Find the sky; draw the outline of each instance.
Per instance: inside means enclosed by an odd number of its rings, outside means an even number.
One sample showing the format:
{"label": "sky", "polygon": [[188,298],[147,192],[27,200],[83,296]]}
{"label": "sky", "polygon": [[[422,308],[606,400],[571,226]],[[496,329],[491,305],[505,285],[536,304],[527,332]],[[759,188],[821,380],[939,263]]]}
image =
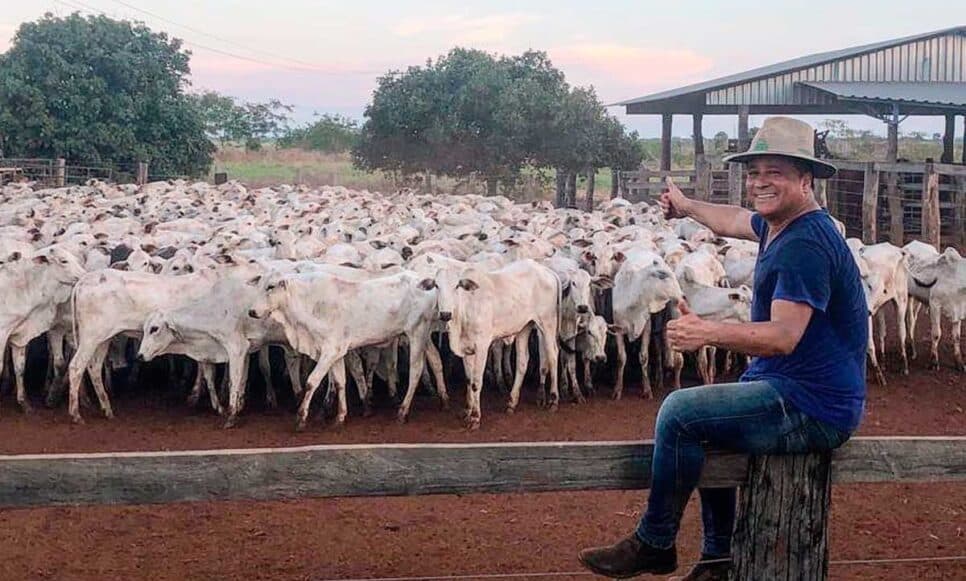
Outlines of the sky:
{"label": "sky", "polygon": [[[931,0],[927,11],[921,3],[904,0],[778,0],[768,3],[739,0],[724,1],[508,0],[475,1],[399,0],[390,3],[359,0],[32,0],[7,3],[0,15],[0,52],[7,50],[20,23],[40,18],[47,12],[63,16],[75,11],[141,21],[155,30],[183,39],[191,52],[192,90],[215,90],[247,101],[277,98],[294,106],[296,122],[306,122],[316,113],[337,113],[360,119],[380,75],[443,55],[456,45],[502,54],[518,54],[528,49],[544,50],[572,85],[593,85],[603,103],[612,103],[801,56],[966,24],[966,3],[962,0]],[[622,106],[608,110],[645,137],[660,136],[659,116],[624,115]],[[736,135],[736,116],[704,116],[704,135],[709,136],[720,130]],[[919,117],[904,121],[901,131],[943,132],[943,119]],[[866,116],[845,116],[851,126],[884,134],[885,124]],[[690,135],[690,118],[676,116],[674,135]],[[751,126],[760,124],[761,117],[751,116]],[[817,125],[823,118],[803,118]]]}

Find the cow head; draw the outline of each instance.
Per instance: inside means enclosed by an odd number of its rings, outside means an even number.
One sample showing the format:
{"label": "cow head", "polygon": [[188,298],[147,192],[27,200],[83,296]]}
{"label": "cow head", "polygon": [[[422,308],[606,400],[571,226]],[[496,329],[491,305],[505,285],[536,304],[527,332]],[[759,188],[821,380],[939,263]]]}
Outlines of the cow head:
{"label": "cow head", "polygon": [[61,284],[74,285],[86,272],[78,258],[64,248],[56,245],[52,245],[39,251],[33,259],[34,264],[42,267]]}
{"label": "cow head", "polygon": [[143,335],[137,356],[140,360],[150,361],[165,351],[170,345],[183,342],[183,337],[179,330],[166,318],[165,314],[159,311],[155,311],[148,316],[142,329]]}
{"label": "cow head", "polygon": [[283,275],[277,274],[260,278],[261,291],[259,297],[252,306],[248,313],[250,317],[257,319],[265,319],[280,307],[288,288],[288,281]]}
{"label": "cow head", "polygon": [[608,325],[606,321],[602,316],[597,315],[590,318],[583,333],[579,334],[577,338],[577,348],[585,357],[596,363],[600,363],[606,361],[606,343],[608,332]]}

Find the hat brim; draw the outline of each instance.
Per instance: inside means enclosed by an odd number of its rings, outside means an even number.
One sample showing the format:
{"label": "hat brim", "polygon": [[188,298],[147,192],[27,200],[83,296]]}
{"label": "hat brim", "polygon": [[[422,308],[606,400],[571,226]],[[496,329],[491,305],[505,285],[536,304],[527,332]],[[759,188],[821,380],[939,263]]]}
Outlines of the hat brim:
{"label": "hat brim", "polygon": [[812,169],[813,177],[820,179],[826,179],[831,177],[837,172],[837,168],[831,164],[813,157],[795,154],[772,152],[758,152],[743,152],[723,157],[722,161],[726,163],[740,163],[745,164],[755,158],[766,156],[776,156],[790,158],[806,162],[809,164]]}

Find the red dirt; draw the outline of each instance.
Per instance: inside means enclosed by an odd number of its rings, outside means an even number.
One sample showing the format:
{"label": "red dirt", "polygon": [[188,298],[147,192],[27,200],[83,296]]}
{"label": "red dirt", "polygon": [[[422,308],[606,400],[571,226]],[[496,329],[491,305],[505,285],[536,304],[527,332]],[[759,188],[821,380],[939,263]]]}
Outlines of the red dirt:
{"label": "red dirt", "polygon": [[[193,503],[154,506],[53,508],[0,511],[0,579],[236,579],[323,580],[343,578],[580,571],[574,555],[581,547],[613,541],[633,528],[645,498],[644,492],[562,493],[304,500],[300,501]],[[64,410],[42,410],[28,418],[16,411],[11,397],[5,398],[0,428],[0,453],[229,448],[360,442],[456,442],[632,439],[651,436],[659,400],[641,401],[633,385],[620,403],[599,396],[584,406],[565,405],[556,415],[537,409],[530,396],[513,417],[503,414],[498,396],[485,397],[483,425],[479,432],[464,432],[454,412],[440,412],[430,397],[417,397],[411,423],[397,426],[391,408],[381,408],[373,418],[363,418],[352,408],[347,427],[335,432],[316,419],[304,434],[293,434],[294,413],[247,410],[241,428],[223,432],[214,414],[186,410],[181,402],[153,391],[115,397],[117,419],[109,423],[88,410],[86,426],[70,426]],[[966,579],[966,562],[876,565],[834,564],[839,560],[966,555],[966,488],[961,484],[925,484],[917,485],[844,485],[833,488],[831,579],[867,580],[922,579]],[[871,386],[861,435],[966,435],[966,376],[949,369],[927,371],[921,358],[909,378],[888,372],[889,387]],[[688,509],[679,542],[682,563],[693,561],[701,533],[695,502]],[[589,579],[587,575],[530,578]]]}

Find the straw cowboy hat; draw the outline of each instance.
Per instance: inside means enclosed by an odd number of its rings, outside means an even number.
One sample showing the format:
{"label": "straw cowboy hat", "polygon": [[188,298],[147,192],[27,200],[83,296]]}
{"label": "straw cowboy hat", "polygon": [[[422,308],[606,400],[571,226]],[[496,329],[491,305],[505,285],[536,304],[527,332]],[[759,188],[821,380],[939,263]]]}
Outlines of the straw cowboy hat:
{"label": "straw cowboy hat", "polygon": [[756,157],[764,155],[774,155],[787,157],[807,162],[812,170],[813,177],[822,179],[830,177],[836,173],[836,167],[815,157],[814,130],[809,124],[793,118],[776,116],[765,119],[752,141],[747,152],[730,155],[723,158],[724,162],[746,163]]}

